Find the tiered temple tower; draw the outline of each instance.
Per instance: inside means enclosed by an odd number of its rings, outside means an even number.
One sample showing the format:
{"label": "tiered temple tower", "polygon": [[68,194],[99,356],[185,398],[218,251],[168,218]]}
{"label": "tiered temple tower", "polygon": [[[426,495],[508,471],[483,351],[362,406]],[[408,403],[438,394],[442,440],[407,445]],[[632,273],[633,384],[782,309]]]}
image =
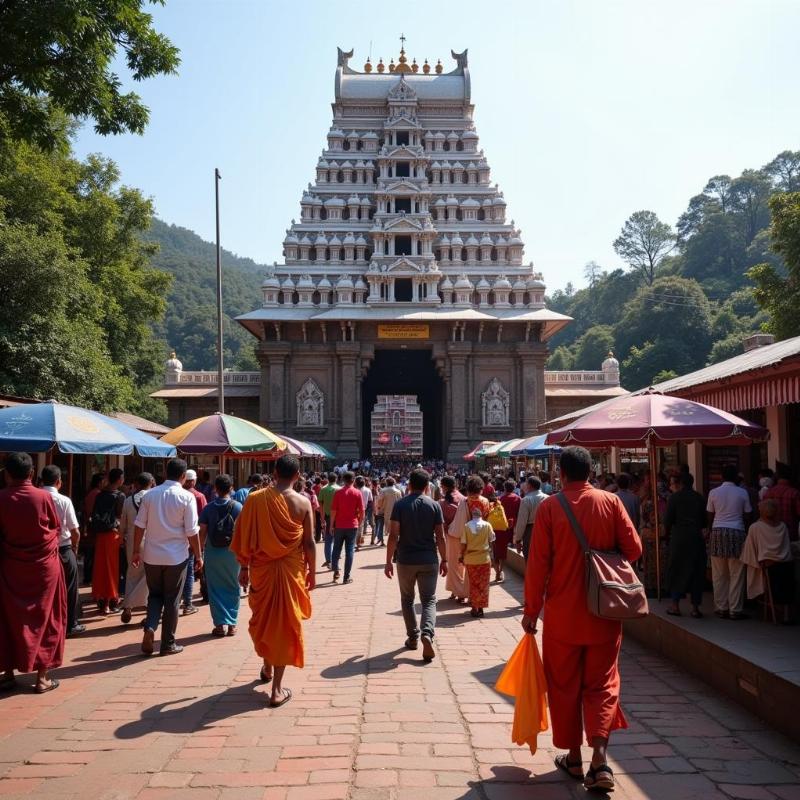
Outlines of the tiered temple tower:
{"label": "tiered temple tower", "polygon": [[263,281],[262,307],[238,320],[262,341],[257,349],[262,366],[261,419],[276,429],[323,442],[342,457],[361,455],[369,446],[369,415],[378,394],[417,394],[425,415],[426,455],[457,459],[474,440],[527,434],[545,419],[543,372],[548,338],[570,320],[546,309],[543,276],[523,260],[523,241],[491,172],[474,127],[467,53],[453,54],[456,68],[447,73],[438,65],[410,63],[403,48],[396,64],[366,63],[362,73],[350,67],[352,52],[338,52],[332,125],[316,167],[315,180],[301,196],[299,220],[293,220],[284,240],[284,263],[273,267]]}

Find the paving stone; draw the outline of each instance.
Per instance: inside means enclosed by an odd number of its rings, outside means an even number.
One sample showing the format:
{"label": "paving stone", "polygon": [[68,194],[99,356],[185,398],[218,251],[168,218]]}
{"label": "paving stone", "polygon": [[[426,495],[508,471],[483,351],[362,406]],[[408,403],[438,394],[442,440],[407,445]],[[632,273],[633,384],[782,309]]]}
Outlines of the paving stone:
{"label": "paving stone", "polygon": [[[90,620],[99,635],[68,640],[60,692],[39,698],[22,692],[0,699],[0,796],[54,800],[524,800],[576,800],[585,796],[584,789],[554,768],[552,732],[541,734],[537,753],[511,744],[512,704],[492,688],[506,657],[519,641],[518,614],[522,583],[511,573],[502,587],[493,587],[491,615],[477,622],[446,601],[440,603],[436,659],[430,665],[402,648],[404,632],[396,583],[382,577],[380,551],[367,549],[357,555],[356,584],[326,590],[329,573],[320,573],[321,589],[314,594],[314,617],[306,625],[307,667],[287,670],[286,683],[294,692],[293,701],[279,709],[267,708],[267,688],[255,682],[260,663],[246,634],[220,643],[209,636],[208,610],[179,621],[178,639],[188,646],[184,658],[115,660],[138,652],[139,633],[108,619]],[[623,703],[631,727],[613,735],[608,756],[618,776],[617,800],[800,800],[800,749],[737,706],[633,641],[625,642],[622,655]],[[241,611],[243,632],[250,614],[245,602]],[[110,653],[112,669],[102,670],[103,654]],[[348,607],[347,624],[342,623],[340,608]],[[99,670],[89,675],[82,672],[88,664]]]}

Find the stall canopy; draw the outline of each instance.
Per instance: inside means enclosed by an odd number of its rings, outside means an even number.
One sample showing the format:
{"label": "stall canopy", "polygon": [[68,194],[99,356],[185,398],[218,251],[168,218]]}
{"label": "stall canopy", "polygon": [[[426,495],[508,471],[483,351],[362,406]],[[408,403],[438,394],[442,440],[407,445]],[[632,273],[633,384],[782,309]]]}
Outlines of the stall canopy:
{"label": "stall canopy", "polygon": [[514,449],[524,440],[522,439],[516,438],[502,442],[496,454],[502,458],[510,458]]}
{"label": "stall canopy", "polygon": [[283,438],[260,426],[247,420],[217,412],[209,416],[194,419],[174,429],[162,437],[162,441],[173,445],[186,454],[250,455],[263,452],[284,451],[288,448]]}
{"label": "stall canopy", "polygon": [[287,442],[288,446],[287,452],[300,457],[307,458],[316,458],[333,460],[334,456],[325,448],[317,443],[305,441],[283,436],[282,438]]}
{"label": "stall canopy", "polygon": [[480,442],[480,443],[468,453],[463,456],[463,460],[470,461],[474,460],[477,458],[484,457],[486,454],[485,450],[496,445],[501,444],[495,441],[487,441],[489,440]]}
{"label": "stall canopy", "polygon": [[136,452],[139,456],[149,458],[167,458],[176,456],[176,450],[173,445],[155,438],[115,418],[90,410],[49,401],[0,409],[0,451],[48,452],[55,446],[63,454],[92,454],[125,456]]}
{"label": "stall canopy", "polygon": [[546,435],[546,443],[562,445],[573,444],[594,447],[626,446],[630,447],[669,446],[681,441],[688,442],[697,441],[705,444],[744,445],[766,440],[770,434],[765,428],[727,412],[689,400],[664,395],[651,389],[641,394],[622,397],[555,430]]}
{"label": "stall canopy", "polygon": [[509,454],[513,457],[526,457],[530,458],[543,457],[560,452],[560,447],[556,445],[547,445],[545,441],[548,434],[542,434],[518,441]]}

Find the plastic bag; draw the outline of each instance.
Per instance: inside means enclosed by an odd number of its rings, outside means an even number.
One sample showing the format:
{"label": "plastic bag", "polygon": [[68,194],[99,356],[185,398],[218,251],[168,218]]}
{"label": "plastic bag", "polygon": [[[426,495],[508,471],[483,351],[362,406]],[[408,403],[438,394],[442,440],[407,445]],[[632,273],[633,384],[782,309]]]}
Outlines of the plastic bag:
{"label": "plastic bag", "polygon": [[527,633],[516,647],[495,685],[498,692],[515,697],[515,706],[512,730],[512,741],[518,745],[528,745],[532,754],[536,752],[538,734],[548,729],[548,721],[546,695],[547,690],[543,667],[535,636]]}

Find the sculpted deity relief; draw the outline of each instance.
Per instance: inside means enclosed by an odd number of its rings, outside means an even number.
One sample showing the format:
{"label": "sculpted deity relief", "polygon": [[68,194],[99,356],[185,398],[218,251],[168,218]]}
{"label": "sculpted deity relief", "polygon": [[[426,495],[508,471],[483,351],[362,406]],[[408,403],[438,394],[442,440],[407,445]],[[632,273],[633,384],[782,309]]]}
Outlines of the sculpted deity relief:
{"label": "sculpted deity relief", "polygon": [[297,425],[305,427],[322,427],[324,419],[324,393],[313,379],[308,378],[296,395],[297,411]]}
{"label": "sculpted deity relief", "polygon": [[482,394],[482,422],[484,427],[505,427],[510,424],[509,413],[509,394],[497,378],[493,378],[489,383],[486,390]]}

